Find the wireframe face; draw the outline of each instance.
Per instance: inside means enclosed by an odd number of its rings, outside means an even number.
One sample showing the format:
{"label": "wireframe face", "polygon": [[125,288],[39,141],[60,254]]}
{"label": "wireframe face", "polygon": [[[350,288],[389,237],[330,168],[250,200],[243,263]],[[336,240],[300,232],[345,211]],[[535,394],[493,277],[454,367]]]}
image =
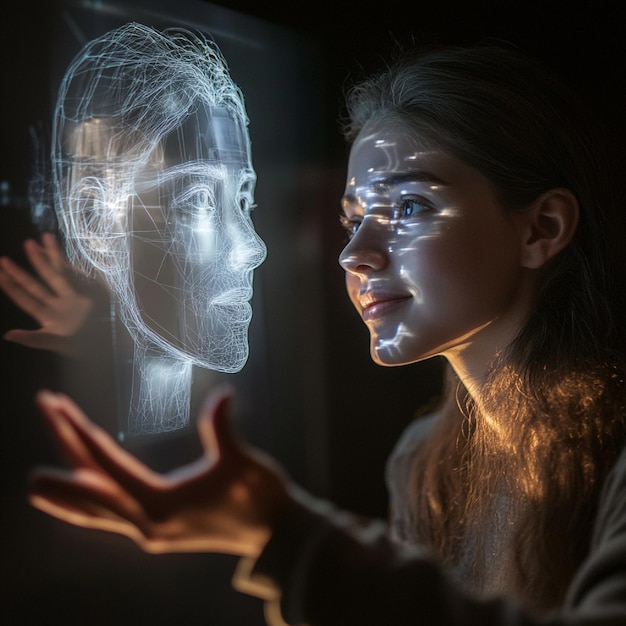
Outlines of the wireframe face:
{"label": "wireframe face", "polygon": [[148,162],[135,173],[134,192],[129,201],[128,235],[129,239],[129,290],[123,295],[122,312],[136,340],[156,344],[165,351],[218,371],[235,372],[242,368],[248,356],[248,328],[252,314],[250,303],[253,290],[253,271],[265,259],[266,247],[253,228],[250,213],[253,207],[256,176],[251,164],[249,139],[244,123],[224,107],[202,106],[156,147]]}
{"label": "wireframe face", "polygon": [[352,238],[340,256],[340,263],[346,271],[347,289],[351,299],[370,331],[372,359],[383,365],[401,365],[441,353],[449,357],[471,348],[490,356],[507,345],[526,311],[519,236],[514,215],[504,209],[486,178],[476,170],[448,154],[420,145],[401,132],[374,128],[360,134],[353,146],[349,160],[347,186],[343,202],[344,221]]}

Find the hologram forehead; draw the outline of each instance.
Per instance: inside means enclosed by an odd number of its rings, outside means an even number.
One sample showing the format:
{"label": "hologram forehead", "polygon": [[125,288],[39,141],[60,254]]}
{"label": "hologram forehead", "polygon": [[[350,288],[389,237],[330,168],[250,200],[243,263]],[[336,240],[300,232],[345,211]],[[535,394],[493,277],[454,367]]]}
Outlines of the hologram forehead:
{"label": "hologram forehead", "polygon": [[250,155],[250,142],[245,122],[226,107],[201,104],[183,122],[166,137],[162,143],[163,157],[168,165],[193,161],[204,161],[236,168],[251,168]]}
{"label": "hologram forehead", "polygon": [[123,169],[132,169],[150,162],[154,165],[162,161],[166,166],[195,161],[208,161],[214,164],[251,169],[250,142],[245,122],[226,107],[199,103],[196,109],[192,112],[155,145],[147,140],[141,141],[139,129],[134,129],[137,140],[142,142],[143,150],[132,146],[136,159],[128,158],[129,138],[119,130],[119,122],[116,118],[96,117],[77,123],[68,123],[64,125],[63,148],[63,161],[69,167],[90,164],[108,166],[118,165]]}
{"label": "hologram forehead", "polygon": [[[232,154],[225,146],[247,143],[247,116],[241,92],[231,79],[225,59],[213,42],[180,30],[157,31],[139,24],[130,23],[87,44],[69,66],[60,87],[55,113],[53,146],[57,165],[70,164],[73,157],[94,158],[105,156],[112,162],[116,157],[128,160],[140,160],[153,151],[157,144],[195,115],[205,130],[212,129],[214,144],[220,148],[216,157],[226,161],[241,156]],[[201,121],[204,111],[211,111],[212,125]],[[77,142],[77,134],[87,141]],[[240,127],[234,132],[233,123]]]}

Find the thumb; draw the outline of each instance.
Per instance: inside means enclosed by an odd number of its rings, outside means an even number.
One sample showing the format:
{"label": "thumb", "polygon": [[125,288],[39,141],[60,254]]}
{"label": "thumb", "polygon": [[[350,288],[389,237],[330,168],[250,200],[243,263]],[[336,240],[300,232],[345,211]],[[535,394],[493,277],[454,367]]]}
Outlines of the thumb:
{"label": "thumb", "polygon": [[205,452],[210,458],[214,459],[240,453],[240,446],[232,430],[231,423],[230,408],[235,391],[229,386],[223,386],[212,392],[205,402],[198,420],[198,431]]}
{"label": "thumb", "polygon": [[58,351],[60,342],[56,337],[48,333],[43,332],[40,330],[27,330],[16,329],[7,331],[4,335],[2,339],[34,349],[41,349],[54,351]]}

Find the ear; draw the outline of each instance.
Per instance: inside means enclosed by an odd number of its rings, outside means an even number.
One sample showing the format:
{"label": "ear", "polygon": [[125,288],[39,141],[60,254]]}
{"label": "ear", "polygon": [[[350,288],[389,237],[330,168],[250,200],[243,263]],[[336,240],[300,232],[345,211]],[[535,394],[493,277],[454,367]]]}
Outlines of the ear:
{"label": "ear", "polygon": [[94,269],[104,273],[109,273],[120,264],[120,244],[124,240],[125,214],[114,211],[107,200],[110,194],[98,177],[82,177],[68,196],[65,208],[68,238],[73,240],[73,245],[79,258],[78,263],[87,275]]}
{"label": "ear", "polygon": [[570,244],[577,227],[579,216],[579,204],[573,192],[565,188],[557,188],[547,191],[538,197],[529,209],[523,212],[522,239],[522,266],[531,269],[539,269]]}

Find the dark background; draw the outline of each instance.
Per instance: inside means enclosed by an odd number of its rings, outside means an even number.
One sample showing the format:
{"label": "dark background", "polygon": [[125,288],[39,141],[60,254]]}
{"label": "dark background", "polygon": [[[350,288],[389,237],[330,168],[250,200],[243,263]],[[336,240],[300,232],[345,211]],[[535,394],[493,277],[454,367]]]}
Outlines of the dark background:
{"label": "dark background", "polygon": [[[579,92],[614,131],[617,145],[624,145],[626,130],[624,120],[626,52],[620,13],[611,3],[519,3],[440,0],[436,2],[333,3],[329,5],[296,3],[214,2],[258,32],[266,27],[302,43],[287,97],[303,99],[288,106],[301,113],[297,121],[274,132],[293,134],[297,158],[288,165],[258,163],[260,198],[269,198],[258,214],[257,226],[271,253],[257,273],[254,329],[260,337],[248,368],[267,378],[267,395],[246,406],[245,379],[236,381],[244,399],[237,424],[244,437],[273,454],[298,482],[313,492],[361,515],[385,516],[384,462],[393,444],[418,407],[438,392],[441,363],[436,361],[392,370],[373,365],[369,359],[368,336],[343,291],[343,276],[336,260],[344,239],[336,222],[348,151],[338,133],[344,86],[379,66],[398,43],[471,43],[491,36],[513,42],[542,58]],[[87,371],[54,355],[0,342],[0,433],[2,572],[0,623],[15,626],[59,624],[96,625],[164,625],[259,626],[264,623],[259,602],[231,591],[229,582],[236,560],[218,555],[144,555],[124,538],[105,536],[69,527],[31,509],[26,501],[28,471],[37,464],[59,462],[31,403],[36,389],[72,387],[97,412],[115,392],[105,358]],[[33,156],[27,130],[48,112],[50,101],[49,85],[40,78],[53,71],[51,58],[53,2],[25,2],[2,13],[2,152],[0,180],[11,183],[0,188],[0,252],[24,263],[20,243],[36,233],[28,217],[25,193]],[[199,451],[192,428],[185,436],[136,447],[134,451],[160,470],[190,459]],[[34,325],[0,294],[0,332]],[[253,146],[272,143],[262,127]],[[274,85],[263,97],[281,97]],[[173,0],[167,3],[174,15],[180,5]],[[104,415],[99,421],[114,430]]]}

